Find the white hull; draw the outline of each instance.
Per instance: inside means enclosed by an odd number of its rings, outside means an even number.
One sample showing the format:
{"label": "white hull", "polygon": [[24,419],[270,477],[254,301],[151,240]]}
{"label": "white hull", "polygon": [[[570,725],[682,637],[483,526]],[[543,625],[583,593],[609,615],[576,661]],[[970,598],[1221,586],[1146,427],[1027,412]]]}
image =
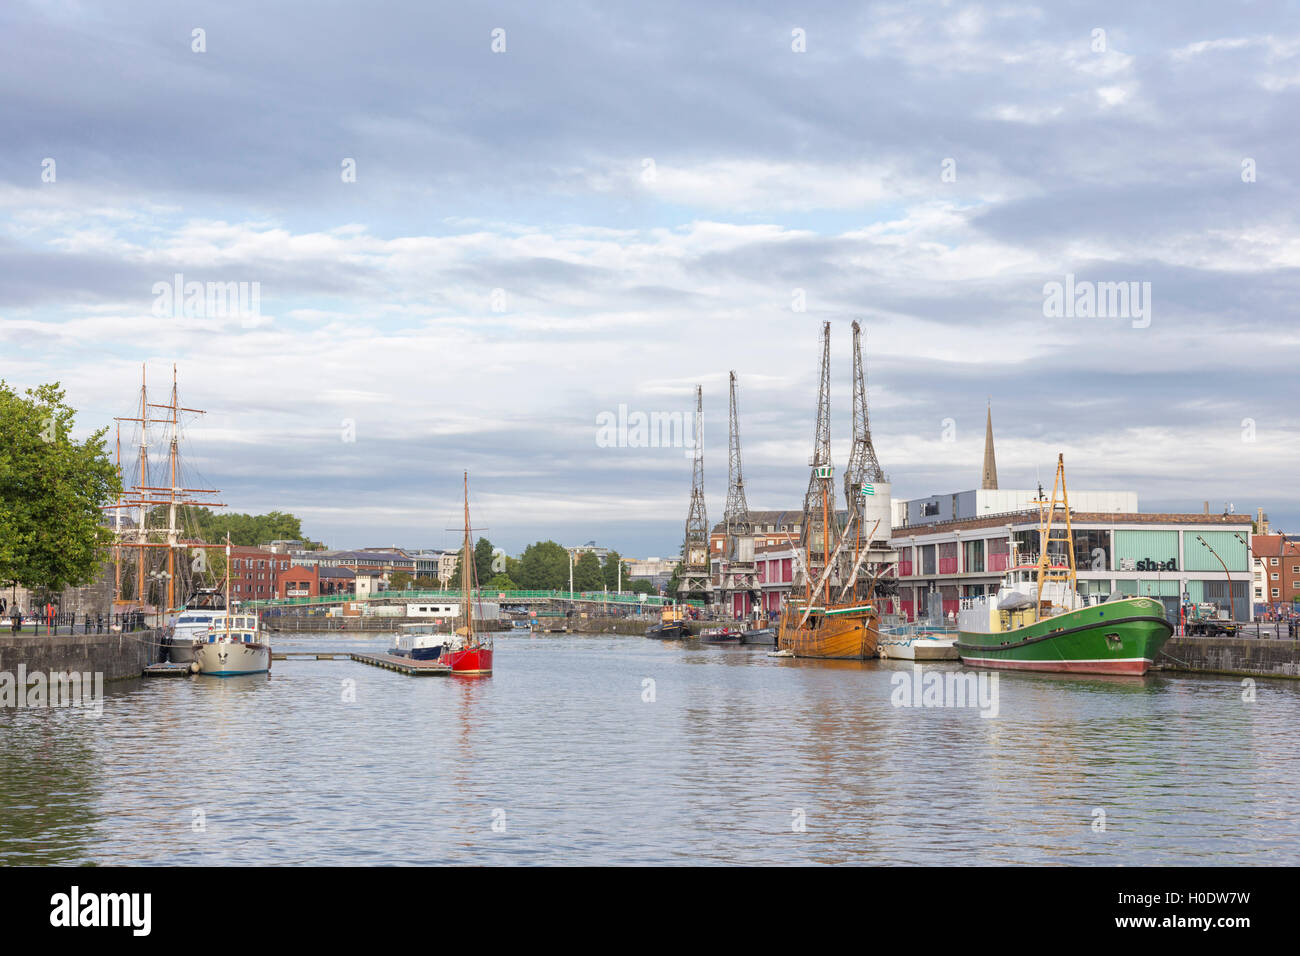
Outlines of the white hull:
{"label": "white hull", "polygon": [[270,648],[267,644],[218,641],[196,645],[193,660],[199,664],[199,673],[216,676],[230,676],[241,674],[262,673],[270,670]]}
{"label": "white hull", "polygon": [[957,660],[959,656],[954,639],[915,638],[901,640],[894,640],[882,637],[878,647],[879,656],[884,659],[907,660]]}

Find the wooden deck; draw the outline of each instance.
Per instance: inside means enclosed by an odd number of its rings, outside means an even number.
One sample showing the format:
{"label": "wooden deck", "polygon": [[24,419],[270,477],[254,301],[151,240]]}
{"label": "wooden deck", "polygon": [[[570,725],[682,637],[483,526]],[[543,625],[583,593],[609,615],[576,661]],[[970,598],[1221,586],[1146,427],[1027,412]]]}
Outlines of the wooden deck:
{"label": "wooden deck", "polygon": [[391,670],[411,676],[439,676],[451,674],[451,669],[448,665],[435,661],[419,661],[387,654],[353,653],[349,657],[355,661]]}

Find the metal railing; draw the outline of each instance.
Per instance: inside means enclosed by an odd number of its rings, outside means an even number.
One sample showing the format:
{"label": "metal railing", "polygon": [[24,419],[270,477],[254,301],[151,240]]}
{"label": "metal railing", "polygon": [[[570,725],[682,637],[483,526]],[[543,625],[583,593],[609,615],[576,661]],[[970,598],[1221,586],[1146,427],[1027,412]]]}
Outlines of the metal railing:
{"label": "metal railing", "polygon": [[[506,604],[519,600],[537,600],[542,599],[660,607],[666,604],[681,603],[703,608],[704,603],[700,601],[677,602],[657,595],[646,595],[642,602],[640,593],[626,592],[622,594],[601,591],[575,592],[551,590],[514,590],[480,589],[474,593],[477,600]],[[313,597],[293,597],[247,601],[240,605],[248,609],[375,601],[398,601],[407,602],[434,601],[442,602],[459,601],[463,595],[458,591],[405,590],[401,591],[385,590],[362,596],[347,593],[324,595]]]}

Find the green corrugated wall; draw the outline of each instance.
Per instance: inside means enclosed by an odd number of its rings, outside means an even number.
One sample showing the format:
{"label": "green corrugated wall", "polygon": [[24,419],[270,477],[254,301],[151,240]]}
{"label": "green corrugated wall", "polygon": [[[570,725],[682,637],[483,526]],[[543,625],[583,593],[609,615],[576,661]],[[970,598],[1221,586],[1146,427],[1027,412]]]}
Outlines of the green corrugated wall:
{"label": "green corrugated wall", "polygon": [[1231,572],[1250,570],[1249,566],[1245,532],[1217,531],[1186,531],[1184,535],[1184,559],[1182,567],[1190,571],[1222,571],[1223,567],[1207,547],[1197,540],[1198,534],[1216,552]]}
{"label": "green corrugated wall", "polygon": [[1121,570],[1121,559],[1130,558],[1139,561],[1146,559],[1161,562],[1178,559],[1178,533],[1174,531],[1116,530],[1114,537],[1114,570]]}

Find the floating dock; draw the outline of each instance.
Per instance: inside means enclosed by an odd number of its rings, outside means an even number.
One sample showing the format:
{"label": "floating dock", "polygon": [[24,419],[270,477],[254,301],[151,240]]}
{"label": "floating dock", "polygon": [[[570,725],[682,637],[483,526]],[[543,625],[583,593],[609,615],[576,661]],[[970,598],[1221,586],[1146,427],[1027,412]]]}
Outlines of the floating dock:
{"label": "floating dock", "polygon": [[388,654],[353,653],[349,655],[352,660],[414,676],[437,676],[448,675],[452,673],[450,666],[436,661],[420,661]]}
{"label": "floating dock", "polygon": [[192,672],[190,663],[154,663],[146,666],[143,672],[143,676],[150,677],[176,677],[189,676]]}

